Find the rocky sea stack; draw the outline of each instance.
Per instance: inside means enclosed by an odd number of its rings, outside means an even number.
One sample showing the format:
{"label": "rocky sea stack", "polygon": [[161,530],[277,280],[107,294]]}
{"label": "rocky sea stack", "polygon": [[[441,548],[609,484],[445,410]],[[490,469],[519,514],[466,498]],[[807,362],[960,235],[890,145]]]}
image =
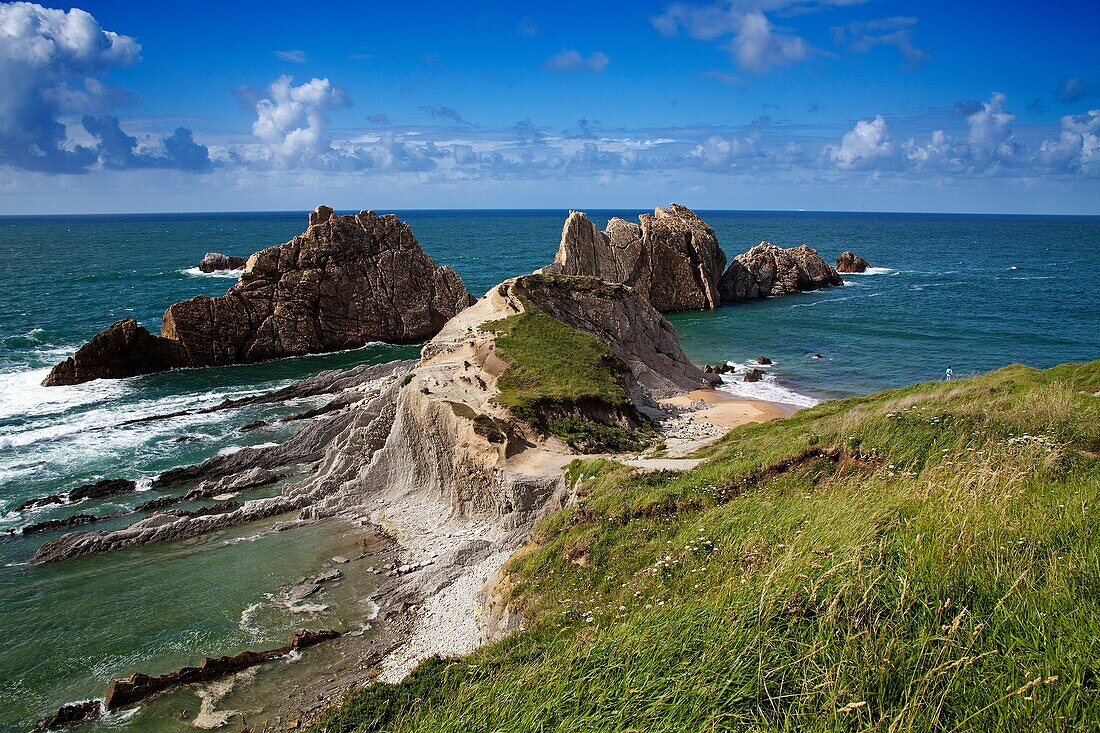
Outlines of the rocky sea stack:
{"label": "rocky sea stack", "polygon": [[830,285],[837,286],[843,283],[839,274],[822,259],[815,250],[805,244],[791,248],[782,248],[768,242],[762,242],[746,252],[737,256],[723,275],[720,284],[723,303],[786,295],[823,288]]}
{"label": "rocky sea stack", "polygon": [[656,208],[653,215],[642,214],[637,224],[613,217],[601,233],[583,212],[570,212],[563,228],[561,242],[554,262],[542,271],[551,274],[595,276],[607,281],[632,286],[662,312],[714,308],[719,305],[718,284],[726,259],[711,228],[690,209],[674,203],[665,208]]}
{"label": "rocky sea stack", "polygon": [[726,269],[727,259],[713,230],[690,209],[674,203],[665,208],[657,208],[653,215],[642,214],[638,225],[613,217],[602,232],[581,212],[570,212],[564,226],[560,245],[554,262],[541,270],[545,273],[592,276],[633,287],[662,312],[715,308],[724,303],[791,294],[842,283],[841,276],[807,245],[786,249],[765,242],[736,257]]}
{"label": "rocky sea stack", "polygon": [[45,386],[75,384],[99,378],[121,378],[181,367],[202,367],[255,362],[281,357],[356,348],[372,341],[415,343],[431,338],[452,317],[472,302],[460,277],[451,268],[437,265],[421,248],[408,225],[394,216],[363,212],[353,216],[337,216],[329,206],[320,206],[311,214],[308,230],[286,243],[252,254],[238,282],[222,297],[201,296],[169,306],[158,338],[129,318],[119,321],[92,339],[73,356],[55,367],[43,382]]}
{"label": "rocky sea stack", "polygon": [[244,258],[224,255],[220,253],[208,252],[204,256],[198,265],[199,270],[205,273],[212,273],[218,271],[243,269],[248,261]]}
{"label": "rocky sea stack", "polygon": [[836,265],[836,270],[841,273],[863,273],[870,265],[864,258],[849,251],[845,251],[837,258]]}

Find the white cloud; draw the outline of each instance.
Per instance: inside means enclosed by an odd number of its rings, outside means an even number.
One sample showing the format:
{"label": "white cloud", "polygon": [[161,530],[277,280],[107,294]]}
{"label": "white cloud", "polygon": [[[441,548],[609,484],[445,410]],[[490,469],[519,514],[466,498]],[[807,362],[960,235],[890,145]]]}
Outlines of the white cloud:
{"label": "white cloud", "polygon": [[722,169],[737,165],[741,161],[767,156],[759,148],[760,136],[754,135],[738,138],[730,138],[714,135],[694,147],[691,153],[692,157],[698,159],[706,169]]}
{"label": "white cloud", "polygon": [[1049,138],[1041,144],[1037,154],[1038,161],[1047,168],[1061,172],[1074,173],[1080,172],[1089,175],[1100,175],[1100,108],[1081,115],[1066,115],[1061,120],[1061,130],[1058,138]]}
{"label": "white cloud", "polygon": [[854,128],[843,136],[840,146],[826,146],[824,151],[827,158],[833,162],[838,168],[848,170],[876,166],[892,159],[895,153],[893,145],[890,141],[885,120],[880,114],[872,120],[859,120]]}
{"label": "white cloud", "polygon": [[804,38],[776,28],[764,12],[790,10],[802,4],[783,0],[770,2],[734,2],[730,1],[701,5],[678,2],[670,4],[663,13],[650,19],[654,27],[664,35],[678,35],[681,30],[691,38],[708,41],[729,37],[726,47],[734,60],[741,68],[756,73],[763,73],[774,67],[792,64],[810,57],[816,51]]}
{"label": "white cloud", "polygon": [[292,50],[278,50],[273,53],[278,58],[289,63],[302,64],[306,62],[307,58],[306,53],[301,50],[296,49]]}
{"label": "white cloud", "polygon": [[982,103],[982,109],[969,116],[967,122],[969,128],[968,141],[971,153],[977,161],[992,165],[998,163],[1011,163],[1016,160],[1019,147],[1014,140],[1013,133],[1008,126],[1016,117],[1004,110],[1005,97],[1004,93],[994,92],[989,103]]}
{"label": "white cloud", "polygon": [[257,117],[252,127],[253,134],[266,146],[266,157],[277,165],[286,166],[309,161],[328,151],[331,147],[326,131],[328,121],[326,112],[349,106],[350,102],[342,90],[327,79],[314,78],[300,86],[293,86],[291,76],[283,75],[271,84],[269,97],[259,100],[255,106]]}
{"label": "white cloud", "polygon": [[743,17],[738,31],[731,41],[731,49],[741,67],[751,72],[762,73],[773,67],[787,65],[806,59],[812,53],[812,48],[803,38],[789,34],[777,33],[768,19],[762,12],[748,13]]}
{"label": "white cloud", "polygon": [[575,49],[565,48],[547,59],[544,64],[549,69],[557,71],[587,70],[600,73],[610,63],[610,59],[604,52],[594,51],[586,57]]}
{"label": "white cloud", "polygon": [[101,77],[109,70],[131,65],[139,59],[140,45],[132,38],[103,29],[91,14],[79,9],[64,11],[29,3],[0,4],[0,110],[0,162],[20,168],[50,172],[81,172],[98,160],[95,152],[85,147],[69,145],[62,115],[102,110],[118,104],[125,93],[102,84]]}

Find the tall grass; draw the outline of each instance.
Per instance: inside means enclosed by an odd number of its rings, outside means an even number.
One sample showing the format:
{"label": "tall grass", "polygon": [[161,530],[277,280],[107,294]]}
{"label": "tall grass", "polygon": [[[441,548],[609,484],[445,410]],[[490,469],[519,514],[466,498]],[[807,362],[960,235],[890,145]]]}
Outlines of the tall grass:
{"label": "tall grass", "polygon": [[459,660],[434,660],[403,685],[372,685],[351,693],[345,706],[329,713],[317,730],[561,731],[1070,731],[1099,729],[1100,711],[1100,527],[1094,509],[1100,499],[1099,362],[1038,371],[1016,366],[953,384],[921,385],[813,408],[784,420],[736,429],[709,451],[710,460],[691,473],[639,475],[608,461],[575,462],[567,476],[580,487],[577,503],[547,518],[508,566],[510,602],[526,616],[526,631]]}

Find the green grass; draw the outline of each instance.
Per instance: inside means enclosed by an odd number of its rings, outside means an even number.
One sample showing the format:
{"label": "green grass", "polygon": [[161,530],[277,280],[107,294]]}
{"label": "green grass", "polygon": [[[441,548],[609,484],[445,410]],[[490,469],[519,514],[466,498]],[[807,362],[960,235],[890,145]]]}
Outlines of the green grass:
{"label": "green grass", "polygon": [[[509,562],[501,589],[526,617],[526,630],[460,660],[434,660],[402,685],[372,685],[350,694],[346,706],[330,713],[316,729],[322,731],[1062,731],[1097,730],[1100,703],[1100,469],[1100,361],[1040,371],[1016,366],[952,384],[926,384],[818,406],[787,419],[735,429],[708,452],[712,459],[691,473],[638,475],[608,460],[575,461],[568,473],[581,498],[539,524],[530,543]],[[403,703],[382,708],[376,701],[398,695]]]}
{"label": "green grass", "polygon": [[497,399],[514,414],[546,432],[560,437],[580,452],[640,450],[653,438],[653,432],[633,405],[625,385],[629,369],[606,345],[590,335],[570,327],[524,301],[525,311],[485,326],[495,332],[497,354],[509,364],[498,381],[499,395]]}

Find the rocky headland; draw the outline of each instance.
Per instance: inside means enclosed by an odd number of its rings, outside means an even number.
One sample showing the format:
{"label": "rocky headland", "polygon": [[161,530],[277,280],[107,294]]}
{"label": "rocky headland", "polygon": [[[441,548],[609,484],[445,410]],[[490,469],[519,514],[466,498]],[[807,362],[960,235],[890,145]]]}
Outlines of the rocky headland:
{"label": "rocky headland", "polygon": [[716,308],[722,304],[797,293],[843,283],[837,271],[828,265],[815,250],[806,245],[786,249],[764,242],[737,256],[726,267],[727,259],[713,230],[689,208],[674,203],[665,208],[657,208],[653,215],[642,214],[637,224],[613,217],[601,232],[583,212],[571,211],[564,225],[560,244],[554,262],[541,270],[549,274],[586,275],[634,287],[661,312]]}
{"label": "rocky headland", "polygon": [[343,217],[322,205],[311,214],[308,230],[284,244],[251,255],[238,282],[222,297],[199,296],[170,306],[164,314],[160,336],[155,336],[132,319],[123,319],[103,331],[68,359],[54,367],[42,384],[46,386],[75,384],[100,378],[119,378],[183,367],[202,367],[255,362],[281,357],[356,348],[370,342],[416,343],[431,337],[472,301],[460,277],[449,267],[439,266],[425,254],[408,226],[392,215],[378,215],[370,211]]}
{"label": "rocky headland", "polygon": [[[337,217],[323,207],[312,215],[308,231],[290,243],[253,255],[239,283],[221,298],[196,298],[169,308],[161,338],[132,323],[116,328],[123,342],[175,353],[185,366],[221,364],[359,343],[369,324],[384,323],[391,340],[428,339],[419,359],[325,373],[269,395],[231,400],[208,410],[229,409],[254,402],[327,395],[327,403],[294,416],[303,426],[280,446],[249,448],[163,473],[151,485],[158,494],[137,507],[138,520],[122,528],[64,534],[41,545],[31,562],[37,564],[196,536],[259,520],[279,518],[272,531],[333,518],[378,528],[396,543],[400,559],[374,593],[381,623],[402,629],[401,639],[379,654],[379,679],[398,680],[432,654],[461,654],[522,625],[522,614],[495,595],[495,583],[506,560],[526,541],[537,518],[576,499],[564,473],[571,460],[588,453],[616,456],[643,470],[691,467],[699,461],[680,457],[720,437],[729,426],[707,395],[722,379],[691,364],[660,308],[713,307],[719,303],[725,259],[710,228],[685,207],[673,206],[644,218],[635,232],[641,260],[654,254],[672,269],[652,269],[633,284],[551,268],[505,281],[471,304],[458,276],[426,259],[406,226],[390,216]],[[756,292],[831,281],[807,256],[789,262],[789,270],[806,270],[806,282],[735,259],[752,276]],[[335,267],[339,254],[367,248],[370,241],[380,261]],[[588,220],[574,213],[567,224],[567,253]],[[126,492],[130,485],[106,481],[87,490],[94,493]],[[246,491],[278,482],[277,494],[249,499]],[[86,376],[79,352],[68,368]],[[662,449],[659,460],[640,457],[640,452]],[[350,318],[335,319],[338,298]],[[590,243],[604,235],[589,225]],[[754,411],[746,419],[766,419]]]}

